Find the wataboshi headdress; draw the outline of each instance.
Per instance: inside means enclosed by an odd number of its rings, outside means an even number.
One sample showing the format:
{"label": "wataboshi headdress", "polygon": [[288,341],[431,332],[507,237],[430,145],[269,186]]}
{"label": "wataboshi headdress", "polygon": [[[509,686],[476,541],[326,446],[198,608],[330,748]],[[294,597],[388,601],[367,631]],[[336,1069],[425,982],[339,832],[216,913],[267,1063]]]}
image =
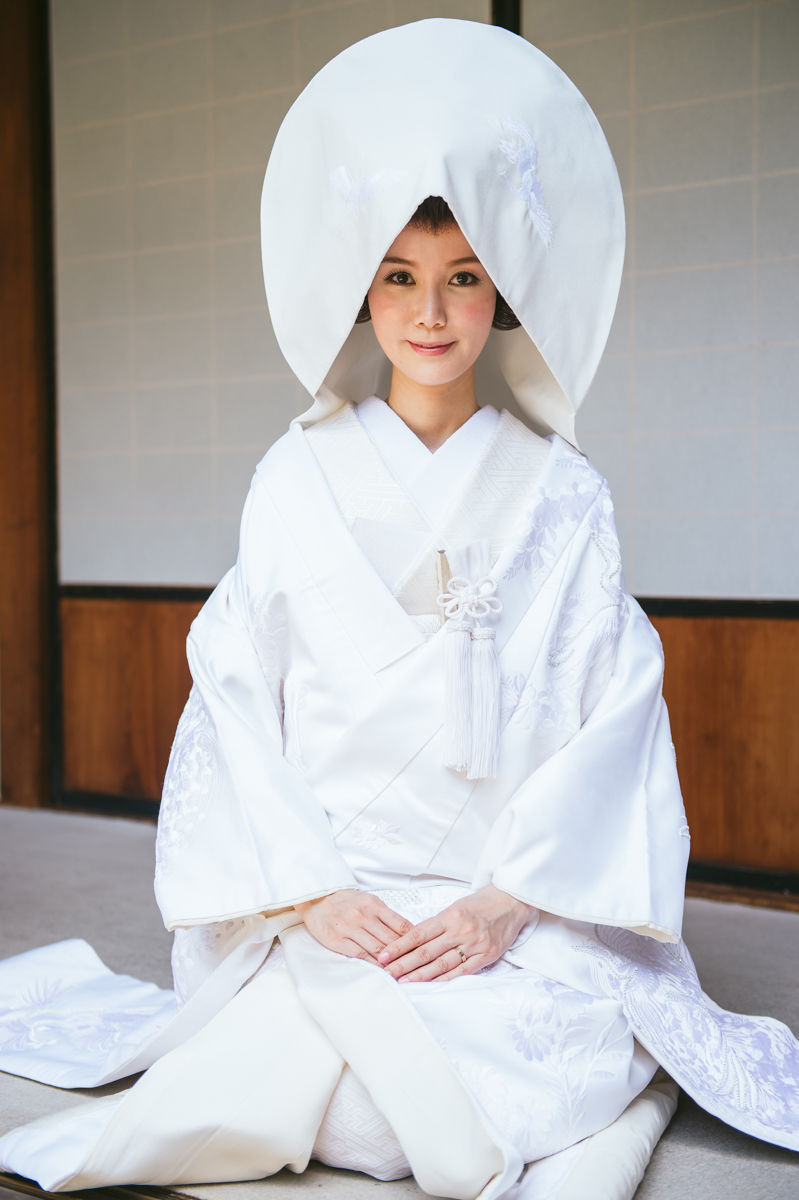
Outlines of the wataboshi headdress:
{"label": "wataboshi headdress", "polygon": [[617,171],[600,125],[580,92],[554,63],[525,40],[502,29],[468,21],[432,19],[381,32],[348,48],[321,69],[290,109],[275,140],[263,187],[261,218],[264,277],[273,328],[286,361],[315,401],[299,422],[309,426],[344,403],[387,392],[391,368],[369,324],[355,326],[355,319],[387,248],[426,196],[442,196],[498,289],[521,322],[521,329],[492,332],[477,366],[478,401],[510,408],[542,436],[554,431],[575,445],[574,418],[595,374],[613,319],[622,270],[625,238],[623,203]]}
{"label": "wataboshi headdress", "polygon": [[[264,278],[273,327],[284,357],[315,401],[297,421],[306,427],[334,413],[342,404],[389,392],[391,367],[369,324],[355,324],[367,291],[389,246],[427,196],[442,196],[499,291],[522,324],[517,330],[493,330],[476,366],[477,401],[510,409],[543,437],[555,432],[576,446],[574,418],[600,362],[614,314],[622,272],[625,236],[623,201],[617,171],[600,125],[579,91],[553,62],[523,39],[504,30],[474,22],[431,19],[389,30],[357,43],[325,65],[292,106],[277,135],[264,182],[261,213]],[[447,601],[445,763],[473,779],[496,775],[500,733],[500,674],[493,629],[479,627],[485,605],[501,610],[493,579],[464,579],[440,600]]]}

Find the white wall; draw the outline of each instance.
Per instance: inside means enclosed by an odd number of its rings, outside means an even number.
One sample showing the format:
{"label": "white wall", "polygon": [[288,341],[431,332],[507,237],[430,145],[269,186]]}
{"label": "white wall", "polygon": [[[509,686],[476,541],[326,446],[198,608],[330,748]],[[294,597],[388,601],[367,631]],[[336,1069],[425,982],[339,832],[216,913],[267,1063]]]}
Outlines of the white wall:
{"label": "white wall", "polygon": [[348,45],[380,29],[431,15],[488,20],[490,0],[362,0],[315,3],[304,0],[52,0],[56,176],[61,579],[68,582],[214,583],[235,560],[239,517],[254,465],[308,401],[288,372],[269,326],[261,277],[258,218],[260,188],[272,140],[289,105],[321,65]]}
{"label": "white wall", "polygon": [[[489,0],[332,0],[53,0],[59,335],[61,573],[64,581],[213,583],[234,559],[238,517],[253,466],[304,403],[273,341],[263,298],[258,245],[258,193],[272,138],[288,105],[322,63],[352,41],[390,25],[433,14],[489,19]],[[620,168],[628,208],[629,252],[619,313],[605,359],[577,424],[582,444],[611,482],[619,513],[628,584],[641,595],[799,596],[799,193],[799,0],[754,0],[734,6],[708,0],[524,0],[524,33],[569,72],[600,116]]]}
{"label": "white wall", "polygon": [[640,595],[799,597],[799,0],[769,0],[735,5],[701,0],[525,0],[523,33],[570,74],[599,115],[619,167],[627,204],[628,254],[620,308],[605,358],[577,423],[580,442],[611,483],[619,514],[628,586]]}

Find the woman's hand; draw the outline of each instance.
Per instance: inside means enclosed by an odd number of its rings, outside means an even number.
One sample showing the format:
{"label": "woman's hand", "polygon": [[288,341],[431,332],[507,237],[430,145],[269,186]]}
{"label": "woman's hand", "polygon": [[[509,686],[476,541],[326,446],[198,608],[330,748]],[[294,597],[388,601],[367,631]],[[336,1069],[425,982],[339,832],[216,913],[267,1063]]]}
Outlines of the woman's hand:
{"label": "woman's hand", "polygon": [[413,929],[412,924],[370,894],[350,889],[334,892],[328,896],[294,905],[312,936],[325,947],[346,956],[376,963],[378,954],[390,943]]}
{"label": "woman's hand", "polygon": [[378,963],[400,982],[418,982],[447,980],[474,973],[496,961],[512,945],[533,908],[490,885],[448,907],[436,916],[420,923],[386,946],[377,956]]}

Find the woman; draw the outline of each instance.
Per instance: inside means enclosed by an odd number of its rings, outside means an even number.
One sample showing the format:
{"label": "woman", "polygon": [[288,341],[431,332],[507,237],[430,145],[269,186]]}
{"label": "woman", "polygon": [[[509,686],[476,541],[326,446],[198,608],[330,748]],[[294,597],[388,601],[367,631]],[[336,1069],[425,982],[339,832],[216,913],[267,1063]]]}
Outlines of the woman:
{"label": "woman", "polygon": [[[130,1091],[15,1131],[0,1142],[0,1163],[53,1189],[261,1178],[286,1166],[302,1172],[311,1156],[388,1179],[412,1173],[427,1193],[456,1197],[591,1195],[596,1177],[629,1198],[676,1103],[675,1084],[656,1073],[659,1063],[710,1111],[756,1136],[799,1149],[799,1048],[783,1025],[724,1013],[703,996],[680,933],[688,838],[661,689],[662,657],[657,635],[623,585],[608,487],[575,446],[574,415],[599,362],[615,308],[623,257],[623,210],[617,175],[601,129],[582,98],[552,62],[513,34],[465,22],[427,21],[375,36],[343,53],[315,78],[288,114],[269,160],[262,211],[265,282],[277,339],[315,403],[259,465],[243,515],[239,558],[193,625],[188,647],[194,687],[173,746],[159,828],[156,892],[167,926],[173,930],[177,1016],[156,996],[140,997],[140,1020],[81,1068],[35,1067],[42,1054],[23,1038],[0,1066],[52,1082],[94,1084],[150,1067]],[[82,980],[117,986],[84,956]],[[38,951],[8,969],[30,976]],[[56,947],[38,974],[52,979]]]}

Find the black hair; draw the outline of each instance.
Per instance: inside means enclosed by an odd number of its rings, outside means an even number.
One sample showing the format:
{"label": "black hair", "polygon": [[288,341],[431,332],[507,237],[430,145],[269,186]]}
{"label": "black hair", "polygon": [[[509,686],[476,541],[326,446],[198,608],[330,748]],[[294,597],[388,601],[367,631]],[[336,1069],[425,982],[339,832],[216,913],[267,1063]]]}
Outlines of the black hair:
{"label": "black hair", "polygon": [[[441,196],[429,196],[419,205],[408,223],[411,228],[421,229],[435,236],[446,229],[457,225],[455,218],[446,201]],[[494,317],[492,321],[492,328],[503,331],[519,328],[521,323],[503,297],[497,292]],[[368,323],[371,319],[367,295],[364,300],[356,318],[355,324]]]}

